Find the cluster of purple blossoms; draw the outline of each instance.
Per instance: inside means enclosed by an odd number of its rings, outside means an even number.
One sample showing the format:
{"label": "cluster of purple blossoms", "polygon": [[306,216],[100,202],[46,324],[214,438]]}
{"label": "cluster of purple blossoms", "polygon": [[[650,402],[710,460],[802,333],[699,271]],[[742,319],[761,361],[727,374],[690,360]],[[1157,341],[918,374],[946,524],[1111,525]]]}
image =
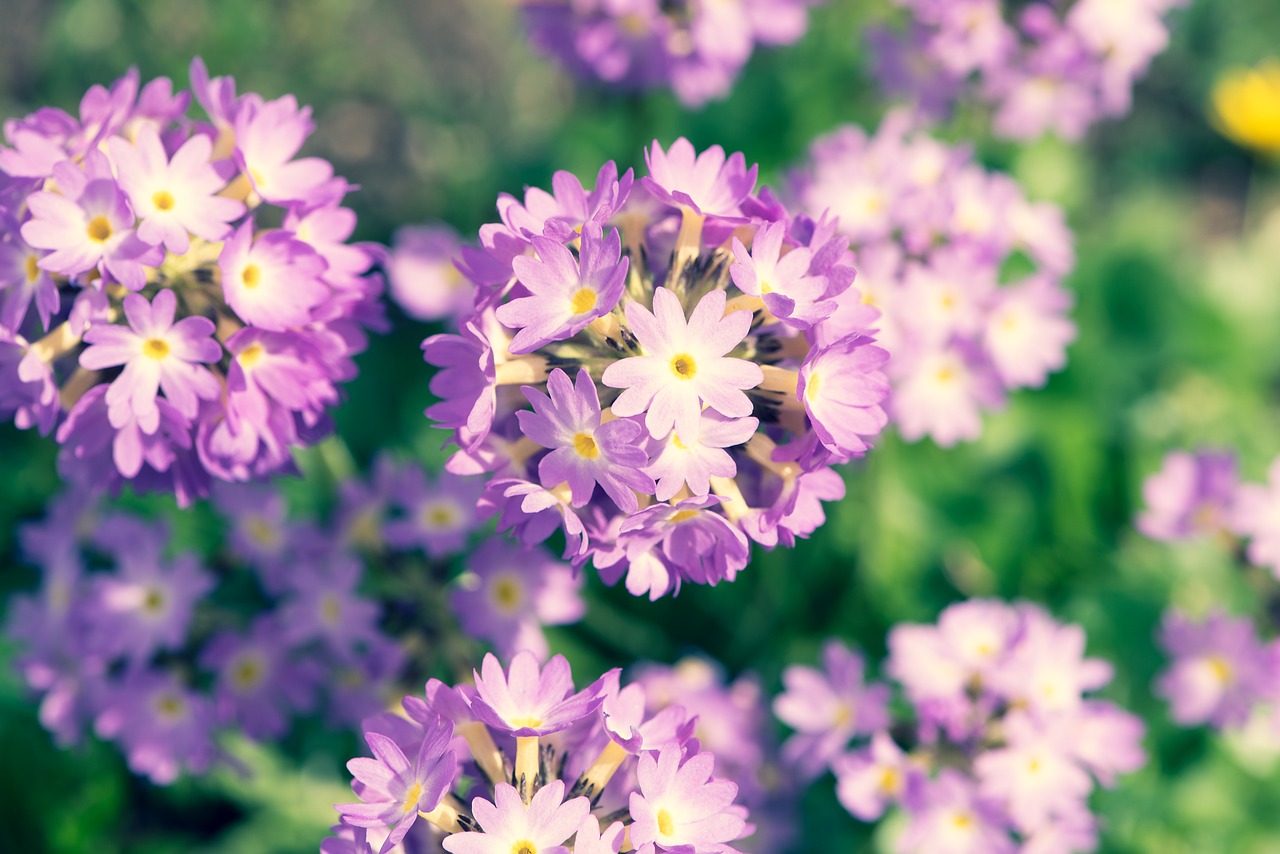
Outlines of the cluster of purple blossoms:
{"label": "cluster of purple blossoms", "polygon": [[1000,0],[895,0],[913,18],[904,32],[877,27],[868,35],[876,57],[876,74],[888,94],[910,98],[923,116],[942,119],[960,100],[976,100],[992,106],[994,133],[1005,138],[1029,140],[1051,131],[1066,139],[1079,139],[1096,120],[1124,115],[1131,107],[1133,86],[1168,43],[1167,13],[1187,0],[1075,0],[1068,2],[1005,3]]}
{"label": "cluster of purple blossoms", "polygon": [[790,215],[767,189],[755,194],[756,168],[714,146],[700,155],[682,138],[666,151],[656,144],[646,153],[650,172],[636,187],[630,171],[620,177],[613,163],[605,164],[590,191],[563,171],[554,177],[554,194],[531,188],[522,202],[504,194],[498,203],[503,222],[482,227],[479,246],[462,249],[464,271],[477,287],[475,308],[456,334],[437,335],[424,341],[425,359],[439,368],[430,388],[440,399],[426,414],[453,433],[459,449],[446,464],[450,472],[489,476],[479,508],[530,545],[562,528],[575,566],[591,559],[608,584],[624,579],[630,593],[657,598],[687,583],[713,584],[731,579],[747,564],[750,540],[769,548],[807,536],[825,521],[821,502],[842,498],[845,484],[831,466],[862,455],[886,422],[886,355],[867,330],[876,315],[861,302],[835,221]]}
{"label": "cluster of purple blossoms", "polygon": [[[1167,611],[1158,641],[1172,661],[1158,679],[1156,691],[1169,701],[1172,720],[1183,726],[1209,725],[1219,730],[1244,727],[1255,715],[1271,715],[1273,735],[1280,740],[1280,639],[1262,640],[1252,620],[1215,610],[1197,621],[1175,610]],[[1267,485],[1240,483],[1236,455],[1230,451],[1177,451],[1166,456],[1161,469],[1142,484],[1146,507],[1135,523],[1143,534],[1158,541],[1181,542],[1203,537],[1215,537],[1236,551],[1242,537],[1248,539],[1248,547],[1239,549],[1249,562],[1280,577],[1280,460],[1272,463]]]}
{"label": "cluster of purple blossoms", "polygon": [[[326,854],[385,854],[397,845],[444,834],[438,845],[451,854],[616,854],[622,850],[651,854],[667,851],[685,854],[737,854],[731,843],[751,832],[746,808],[735,803],[738,785],[715,775],[716,759],[693,734],[698,721],[677,705],[651,715],[646,709],[646,692],[638,683],[622,687],[617,669],[576,693],[568,662],[558,655],[541,667],[532,653],[519,653],[505,672],[496,657],[486,656],[472,686],[453,687],[432,679],[422,695],[404,697],[402,715],[387,713],[365,720],[364,733],[372,755],[348,762],[358,802],[335,805],[343,820],[320,848]],[[466,792],[469,805],[454,792]]]}
{"label": "cluster of purple blossoms", "polygon": [[808,26],[808,8],[823,0],[739,0],[733,3],[704,0],[520,0],[532,43],[544,52],[556,58],[581,78],[628,90],[670,88],[684,105],[694,108],[726,95],[757,44],[768,46],[786,45],[800,40]]}
{"label": "cluster of purple blossoms", "polygon": [[[124,484],[174,493],[183,504],[208,493],[211,480],[245,481],[292,467],[291,448],[312,443],[329,430],[328,409],[339,399],[338,384],[356,375],[352,357],[366,346],[365,329],[381,327],[380,278],[369,273],[376,254],[349,242],[356,216],[340,202],[351,188],[324,159],[296,156],[314,127],[310,111],[289,95],[269,102],[252,92],[238,95],[232,78],[211,78],[198,58],[191,65],[192,93],[175,93],[168,78],[141,86],[135,69],[106,89],[96,85],[83,97],[78,118],[52,107],[4,124],[6,147],[0,146],[0,415],[57,437],[63,476],[91,489],[118,489]],[[187,115],[193,93],[208,120]]]}
{"label": "cluster of purple blossoms", "polygon": [[[893,385],[890,414],[902,436],[911,441],[927,436],[943,447],[981,435],[983,411],[1002,407],[1007,390],[1044,385],[1050,373],[1063,367],[1076,330],[1068,315],[1073,299],[1061,282],[1074,265],[1073,239],[1058,206],[1029,201],[1011,177],[985,171],[965,148],[952,148],[918,130],[905,113],[893,113],[874,136],[848,125],[813,143],[808,163],[793,175],[790,192],[800,209],[837,216],[840,232],[852,242],[862,300],[879,312],[877,342],[893,356],[886,369]],[[1030,261],[1034,268],[1013,281],[1005,280],[1014,258]],[[857,307],[850,305],[841,310],[851,315]]]}
{"label": "cluster of purple blossoms", "polygon": [[[20,529],[23,557],[43,573],[39,592],[15,598],[6,631],[20,646],[17,667],[30,688],[41,695],[40,720],[60,744],[74,743],[91,724],[99,736],[119,742],[133,769],[159,783],[170,783],[181,770],[199,773],[218,757],[218,733],[234,728],[257,740],[277,739],[294,721],[321,713],[331,726],[347,728],[385,708],[402,673],[434,667],[447,632],[460,630],[508,654],[519,649],[547,655],[543,626],[577,621],[582,616],[581,579],[566,562],[501,541],[488,542],[468,558],[460,576],[452,570],[476,528],[473,485],[446,475],[433,481],[419,469],[382,459],[368,482],[353,479],[342,486],[335,515],[324,524],[291,514],[281,493],[263,484],[218,484],[212,501],[225,527],[220,550],[206,559],[190,554],[167,558],[169,540],[164,524],[108,509],[97,499],[73,491],[55,502],[47,519]],[[380,573],[371,585],[362,585],[365,559],[401,571]]]}
{"label": "cluster of purple blossoms", "polygon": [[1085,635],[1079,626],[1058,623],[1037,606],[976,599],[946,608],[936,625],[899,624],[890,634],[886,672],[901,686],[914,718],[895,722],[889,708],[890,686],[867,682],[863,658],[836,640],[826,644],[823,669],[792,665],[783,674],[785,690],[775,701],[775,713],[796,732],[782,748],[802,773],[815,777],[828,768],[836,774],[838,799],[853,816],[875,822],[893,805],[906,811],[906,825],[897,841],[897,851],[936,854],[1000,854],[1004,852],[1084,852],[1096,849],[1098,828],[1086,802],[1096,783],[1109,787],[1118,774],[1138,770],[1145,762],[1142,721],[1112,704],[1084,696],[1111,681],[1112,668],[1104,661],[1084,657]]}

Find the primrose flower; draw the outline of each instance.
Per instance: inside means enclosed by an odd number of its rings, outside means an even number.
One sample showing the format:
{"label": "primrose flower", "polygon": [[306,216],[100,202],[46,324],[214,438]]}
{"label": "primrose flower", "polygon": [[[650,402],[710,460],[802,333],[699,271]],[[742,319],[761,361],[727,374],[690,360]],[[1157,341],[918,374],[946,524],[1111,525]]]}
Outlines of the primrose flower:
{"label": "primrose flower", "polygon": [[1166,456],[1160,472],[1147,478],[1143,485],[1143,496],[1147,507],[1135,523],[1141,532],[1152,539],[1174,541],[1206,534],[1222,533],[1233,520],[1232,515],[1239,489],[1236,456],[1232,453],[1205,452],[1174,452]]}
{"label": "primrose flower", "polygon": [[140,88],[136,69],[107,89],[94,86],[82,101],[79,118],[49,107],[6,124],[0,151],[0,184],[6,188],[0,223],[0,411],[18,426],[53,433],[61,448],[59,471],[83,489],[169,491],[185,503],[209,493],[212,481],[250,481],[292,468],[291,448],[313,444],[329,429],[328,411],[339,399],[337,385],[355,375],[352,357],[366,346],[365,329],[382,325],[375,252],[349,243],[355,216],[340,203],[349,188],[323,159],[296,157],[313,128],[309,112],[289,96],[272,101],[237,91],[231,78],[211,78],[198,58],[191,65],[192,90],[212,124],[186,114],[192,98],[163,78]]}
{"label": "primrose flower", "polygon": [[564,172],[553,178],[554,193],[529,189],[522,203],[507,195],[498,200],[502,221],[481,228],[479,247],[464,247],[460,266],[477,289],[475,308],[456,334],[434,335],[423,343],[425,359],[440,369],[429,385],[440,400],[427,409],[428,417],[453,432],[458,449],[446,466],[454,474],[488,476],[481,507],[527,544],[540,542],[561,526],[568,540],[565,556],[579,565],[590,559],[610,584],[625,580],[630,592],[658,598],[688,582],[714,585],[747,565],[749,537],[768,549],[811,534],[824,520],[819,502],[843,493],[843,484],[828,466],[863,456],[886,421],[885,355],[871,332],[874,312],[862,305],[846,249],[833,220],[790,215],[767,190],[755,193],[757,168],[715,146],[700,153],[684,138],[665,149],[656,143],[644,153],[650,172],[637,181],[611,163],[600,169],[593,189]]}
{"label": "primrose flower", "polygon": [[1220,131],[1232,141],[1266,155],[1280,156],[1280,61],[1271,58],[1250,69],[1238,69],[1227,73],[1216,82],[1212,94],[1213,117]]}
{"label": "primrose flower", "polygon": [[920,102],[930,118],[944,118],[960,100],[983,102],[993,108],[993,131],[1004,138],[1032,140],[1051,130],[1068,139],[1079,139],[1092,124],[1104,118],[1122,116],[1130,110],[1133,86],[1168,43],[1167,15],[1186,0],[1081,0],[1016,9],[994,0],[958,0],[949,4],[932,0],[894,0],[911,15],[911,26],[903,33],[878,28],[871,40],[881,84],[892,93]]}
{"label": "primrose flower", "polygon": [[1170,714],[1181,726],[1208,724],[1219,729],[1243,725],[1254,706],[1273,694],[1275,676],[1270,651],[1261,642],[1251,621],[1216,612],[1196,622],[1172,610],[1166,614],[1159,638],[1161,645],[1174,659],[1157,680],[1156,691],[1171,703]]}
{"label": "primrose flower", "polygon": [[[619,854],[627,827],[631,847],[647,854],[668,850],[698,854],[734,854],[730,844],[748,830],[746,809],[734,803],[737,785],[714,774],[716,759],[690,738],[691,721],[680,708],[652,715],[634,703],[638,686],[620,687],[617,671],[611,671],[584,691],[575,694],[567,663],[557,655],[541,672],[534,656],[524,651],[513,658],[508,677],[495,657],[487,656],[474,693],[431,680],[423,695],[404,698],[406,718],[386,714],[365,722],[366,739],[376,758],[352,759],[353,788],[367,803],[337,805],[345,821],[374,833],[393,824],[396,829],[382,851],[399,841],[407,824],[421,817],[445,834],[439,845],[452,854],[525,854],[575,851],[581,854]],[[629,731],[645,733],[628,750],[612,739],[609,719],[624,710],[610,701],[609,713],[602,709],[606,694],[623,697]],[[478,775],[465,781],[469,805],[453,791],[457,768],[474,768]],[[405,747],[420,751],[420,762],[410,767]]]}
{"label": "primrose flower", "polygon": [[1095,785],[1112,786],[1118,774],[1137,771],[1145,762],[1143,721],[1111,704],[1084,695],[1108,683],[1113,671],[1105,661],[1084,658],[1084,632],[1079,626],[1059,624],[1037,606],[975,600],[947,607],[935,625],[901,624],[891,630],[886,674],[901,684],[910,712],[890,718],[884,694],[879,694],[874,731],[856,726],[857,715],[841,714],[842,706],[862,712],[873,690],[862,685],[862,658],[834,641],[826,647],[827,673],[794,666],[783,673],[786,692],[774,700],[775,713],[797,730],[790,743],[789,759],[805,770],[824,758],[837,778],[837,798],[852,815],[863,821],[878,821],[892,805],[907,814],[899,846],[909,852],[1088,851],[1097,847],[1097,824],[1087,804]]}
{"label": "primrose flower", "polygon": [[1239,487],[1232,513],[1231,527],[1234,532],[1250,539],[1247,555],[1250,561],[1256,565],[1269,568],[1280,579],[1280,526],[1276,526],[1277,510],[1280,505],[1280,458],[1270,465],[1267,485],[1247,484]]}
{"label": "primrose flower", "polygon": [[560,0],[526,0],[521,7],[532,44],[557,60],[578,77],[606,86],[627,90],[670,88],[685,105],[693,108],[726,95],[757,45],[769,46],[790,44],[799,40],[807,28],[807,9],[822,0],[745,0],[736,4],[700,3],[677,7],[652,0],[611,0],[607,2],[567,3]]}
{"label": "primrose flower", "polygon": [[[836,378],[841,387],[820,385],[805,407],[826,450],[836,456],[878,432],[879,407],[867,405],[880,395],[872,364],[889,351],[882,370],[894,392],[888,414],[910,442],[927,436],[943,447],[980,436],[984,412],[1002,407],[1007,391],[1044,385],[1050,372],[1063,368],[1076,329],[1067,316],[1073,301],[1061,282],[1073,263],[1072,239],[1060,208],[1028,201],[1009,178],[983,170],[966,150],[950,148],[919,130],[916,117],[892,112],[873,136],[849,125],[813,142],[808,162],[794,174],[789,188],[799,207],[815,215],[825,212],[840,216],[834,227],[849,240],[860,275],[861,301],[838,298],[833,318],[819,327],[818,343],[833,352],[809,355],[811,369],[823,358],[837,369],[821,375]],[[1019,255],[1035,267],[1023,277],[1007,282],[1002,275],[1008,261]],[[874,328],[876,347],[857,347],[871,342],[866,336]]]}
{"label": "primrose flower", "polygon": [[389,295],[411,318],[427,321],[458,317],[471,311],[475,291],[453,261],[459,257],[462,246],[460,237],[451,227],[441,224],[419,226],[406,226],[396,230],[387,264]]}

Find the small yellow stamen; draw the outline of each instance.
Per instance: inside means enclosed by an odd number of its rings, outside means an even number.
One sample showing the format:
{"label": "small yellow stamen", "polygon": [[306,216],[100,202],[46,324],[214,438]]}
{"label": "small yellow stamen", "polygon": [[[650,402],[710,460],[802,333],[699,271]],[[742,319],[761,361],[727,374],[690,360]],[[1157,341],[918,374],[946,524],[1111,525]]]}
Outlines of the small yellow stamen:
{"label": "small yellow stamen", "polygon": [[262,680],[265,671],[258,660],[251,658],[247,658],[240,661],[233,669],[231,677],[233,684],[242,691],[247,691],[256,687]]}
{"label": "small yellow stamen", "polygon": [[968,829],[973,823],[973,817],[968,814],[963,813],[953,816],[952,823],[957,829],[964,830]]}
{"label": "small yellow stamen", "polygon": [[157,701],[156,706],[157,710],[162,717],[169,720],[173,720],[181,717],[184,711],[185,707],[181,699],[172,695],[165,695]]}
{"label": "small yellow stamen", "polygon": [[544,723],[542,718],[531,716],[513,718],[508,723],[515,728],[538,728]]}
{"label": "small yellow stamen", "polygon": [[168,356],[170,352],[170,348],[165,340],[157,338],[151,338],[144,341],[142,349],[145,356],[155,360],[161,360]]}
{"label": "small yellow stamen", "polygon": [[165,602],[165,598],[161,590],[154,588],[149,588],[145,594],[142,606],[144,611],[153,614],[160,612],[163,608]]}
{"label": "small yellow stamen", "polygon": [[880,789],[887,794],[896,794],[900,787],[901,781],[901,777],[898,771],[893,768],[886,768],[882,770],[880,778]]}
{"label": "small yellow stamen", "polygon": [[659,809],[656,816],[659,834],[663,836],[670,836],[674,834],[675,829],[674,822],[669,812],[665,809]]}
{"label": "small yellow stamen", "polygon": [[672,358],[670,365],[672,371],[674,375],[683,380],[688,380],[693,378],[697,372],[696,362],[692,355],[686,354],[679,354]]}
{"label": "small yellow stamen", "polygon": [[242,367],[249,368],[253,367],[265,354],[265,348],[259,343],[252,343],[237,355],[237,359]]}
{"label": "small yellow stamen", "polygon": [[597,305],[597,293],[591,288],[583,287],[576,291],[571,298],[570,304],[573,314],[577,315],[586,313],[592,310]]}
{"label": "small yellow stamen", "polygon": [[257,264],[249,264],[244,269],[241,276],[243,284],[246,288],[253,289],[257,288],[261,282],[261,271]]}
{"label": "small yellow stamen", "polygon": [[38,260],[36,254],[31,254],[26,257],[25,270],[26,278],[28,283],[34,283],[42,272],[38,266]]}
{"label": "small yellow stamen", "polygon": [[503,576],[492,583],[492,597],[494,602],[500,610],[509,612],[514,610],[520,603],[522,598],[520,585],[512,578],[508,576]]}
{"label": "small yellow stamen", "polygon": [[809,401],[814,401],[818,396],[818,390],[821,383],[820,374],[814,372],[807,378],[805,392],[805,398]]}
{"label": "small yellow stamen", "polygon": [[538,848],[531,841],[523,840],[515,843],[511,850],[512,854],[538,854]]}
{"label": "small yellow stamen", "polygon": [[422,794],[423,787],[421,782],[415,782],[413,786],[407,792],[401,808],[403,813],[408,813],[417,811],[419,800]]}
{"label": "small yellow stamen", "polygon": [[579,432],[574,436],[573,443],[574,449],[578,455],[586,459],[591,460],[596,459],[599,455],[599,448],[592,435],[585,432]]}
{"label": "small yellow stamen", "polygon": [[938,370],[936,374],[936,380],[940,383],[948,383],[952,381],[956,378],[956,373],[951,367],[945,367]]}
{"label": "small yellow stamen", "polygon": [[324,622],[328,625],[335,626],[339,623],[341,616],[341,607],[338,599],[334,594],[329,594],[324,597],[321,608],[321,615]]}
{"label": "small yellow stamen", "polygon": [[445,528],[454,524],[457,520],[457,515],[455,509],[451,504],[443,503],[435,503],[425,506],[420,515],[420,519],[423,525],[428,528]]}
{"label": "small yellow stamen", "polygon": [[152,201],[154,207],[159,211],[171,211],[175,206],[175,199],[168,191],[160,190],[153,194]]}
{"label": "small yellow stamen", "polygon": [[678,523],[697,517],[700,511],[696,509],[685,509],[679,511],[672,516],[669,521],[672,523]]}
{"label": "small yellow stamen", "polygon": [[113,235],[113,229],[108,219],[103,215],[99,215],[90,220],[87,226],[87,234],[90,240],[100,243],[107,241]]}
{"label": "small yellow stamen", "polygon": [[1211,656],[1206,660],[1210,670],[1217,679],[1224,684],[1229,683],[1234,680],[1234,669],[1230,663],[1220,656]]}

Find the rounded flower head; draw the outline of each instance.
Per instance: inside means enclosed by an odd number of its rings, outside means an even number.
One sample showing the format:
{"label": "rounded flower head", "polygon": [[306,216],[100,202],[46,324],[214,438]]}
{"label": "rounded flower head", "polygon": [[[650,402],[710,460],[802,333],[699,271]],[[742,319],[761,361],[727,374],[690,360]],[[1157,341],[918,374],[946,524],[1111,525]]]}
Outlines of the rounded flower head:
{"label": "rounded flower head", "polygon": [[[192,88],[212,125],[186,114],[192,99],[163,78],[140,88],[136,69],[107,89],[95,86],[83,99],[78,119],[49,107],[7,124],[0,154],[0,186],[6,187],[0,222],[0,409],[20,426],[52,431],[63,449],[58,468],[84,489],[117,490],[124,486],[172,492],[184,503],[208,493],[211,482],[257,479],[292,466],[291,448],[313,443],[328,430],[328,411],[338,400],[337,384],[354,376],[353,355],[365,347],[364,327],[380,327],[379,280],[368,273],[376,260],[371,250],[346,243],[355,226],[354,215],[340,203],[348,187],[323,159],[294,157],[312,128],[309,111],[288,97],[268,103],[253,93],[237,94],[230,78],[211,79],[198,58],[191,66]],[[288,352],[289,381],[271,383],[268,374],[282,375],[280,352]],[[280,223],[280,228],[260,229],[256,222]]]}
{"label": "rounded flower head", "polygon": [[793,216],[767,191],[755,192],[756,168],[716,147],[699,153],[683,138],[664,151],[658,144],[645,153],[651,174],[639,178],[645,192],[632,192],[632,176],[607,163],[590,189],[565,173],[556,174],[554,194],[530,189],[521,203],[506,195],[498,202],[503,221],[481,228],[479,248],[464,249],[461,266],[477,289],[476,306],[457,334],[433,336],[422,346],[427,361],[441,369],[430,383],[439,399],[426,415],[453,432],[458,449],[446,466],[453,473],[491,477],[480,505],[527,544],[542,541],[559,525],[569,535],[566,556],[578,564],[591,560],[610,584],[625,579],[630,592],[658,597],[689,583],[712,584],[732,577],[746,564],[748,536],[768,548],[811,534],[823,521],[820,503],[844,488],[829,466],[865,454],[885,420],[884,351],[876,347],[861,306],[845,244],[832,220]]}

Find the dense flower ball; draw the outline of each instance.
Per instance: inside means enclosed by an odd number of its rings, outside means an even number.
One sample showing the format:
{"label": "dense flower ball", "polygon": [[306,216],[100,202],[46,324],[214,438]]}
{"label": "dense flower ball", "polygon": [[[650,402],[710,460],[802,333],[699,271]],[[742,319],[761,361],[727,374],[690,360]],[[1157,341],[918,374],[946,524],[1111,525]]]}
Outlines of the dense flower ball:
{"label": "dense flower ball", "polygon": [[498,201],[503,222],[482,227],[480,248],[463,248],[464,268],[477,287],[476,307],[459,334],[436,335],[423,343],[426,361],[441,368],[430,385],[440,399],[426,414],[453,433],[459,449],[447,464],[450,472],[490,476],[480,507],[529,544],[564,528],[568,558],[593,562],[609,584],[625,578],[628,591],[656,599],[688,582],[711,584],[732,579],[747,563],[749,539],[769,548],[807,536],[825,520],[820,502],[842,498],[845,485],[830,466],[863,455],[885,423],[886,354],[867,332],[875,313],[861,303],[835,222],[791,215],[767,190],[755,193],[756,169],[714,147],[700,154],[683,138],[665,152],[656,142],[647,154],[650,172],[637,188],[609,162],[590,191],[565,172],[555,175],[555,194],[530,189],[523,204],[507,195]]}
{"label": "dense flower ball", "polygon": [[[891,415],[902,437],[913,441],[927,436],[945,447],[980,435],[983,412],[1002,406],[1007,390],[1044,385],[1050,373],[1065,366],[1067,345],[1075,338],[1075,326],[1067,316],[1073,300],[1061,283],[1074,264],[1073,240],[1059,207],[1029,201],[1010,177],[985,171],[965,148],[952,148],[916,129],[904,113],[894,113],[872,137],[854,126],[845,126],[813,143],[808,163],[793,175],[790,192],[801,210],[835,216],[855,251],[862,300],[880,311],[877,340],[892,355],[887,370],[893,385]],[[852,317],[859,307],[845,299],[837,316]]]}
{"label": "dense flower ball", "polygon": [[893,805],[906,811],[907,821],[897,846],[905,854],[969,854],[1023,851],[1085,852],[1097,847],[1097,824],[1086,801],[1096,782],[1110,786],[1117,774],[1135,771],[1144,764],[1142,721],[1110,703],[1084,696],[1111,681],[1111,665],[1084,657],[1084,633],[1078,626],[1059,624],[1037,606],[974,600],[946,608],[936,625],[899,625],[890,632],[887,672],[901,687],[913,714],[899,721],[890,718],[887,685],[865,682],[862,657],[835,640],[826,645],[823,670],[793,665],[784,674],[785,692],[775,700],[775,713],[796,731],[783,750],[811,774],[829,767],[836,775],[838,799],[853,816],[875,822]]}
{"label": "dense flower ball", "polygon": [[798,41],[807,29],[808,8],[823,0],[742,0],[728,3],[709,0],[521,0],[532,43],[554,57],[580,77],[625,89],[670,88],[685,105],[693,107],[726,95],[757,45],[784,45]]}
{"label": "dense flower ball", "polygon": [[1131,107],[1133,85],[1169,42],[1165,16],[1187,0],[1074,0],[1067,2],[1006,3],[1001,0],[894,0],[911,15],[911,24],[903,33],[881,28],[871,32],[871,43],[877,54],[877,76],[889,94],[908,96],[926,115],[941,117],[963,98],[989,103],[994,111],[993,129],[1001,137],[1032,140],[1050,130],[1067,139],[1079,139],[1099,119],[1124,115]]}
{"label": "dense flower ball", "polygon": [[[51,107],[4,125],[6,147],[0,147],[0,413],[21,427],[56,433],[63,476],[96,490],[125,484],[175,493],[182,503],[207,494],[211,480],[244,481],[292,467],[290,449],[313,442],[329,429],[328,410],[339,399],[338,384],[356,375],[352,357],[365,347],[365,330],[381,324],[380,279],[369,273],[375,255],[349,243],[356,215],[340,204],[349,187],[324,159],[296,156],[314,127],[310,112],[289,95],[269,102],[253,93],[238,95],[232,78],[210,78],[198,58],[191,65],[192,93],[176,93],[164,77],[141,88],[135,69],[106,89],[96,86],[83,97],[78,118]],[[187,115],[193,92],[208,120]]]}
{"label": "dense flower ball", "polygon": [[[321,851],[353,850],[361,854],[374,851],[367,841],[351,850],[336,846],[359,839],[352,827],[381,835],[390,827],[383,851],[401,842],[415,828],[429,824],[445,835],[438,844],[451,854],[523,854],[573,851],[577,854],[617,854],[623,847],[647,854],[670,851],[686,854],[738,854],[731,843],[750,832],[746,809],[735,803],[738,785],[714,775],[716,760],[693,736],[695,721],[685,709],[673,706],[655,715],[646,711],[645,692],[637,683],[622,689],[616,669],[576,692],[567,660],[557,655],[542,666],[531,653],[520,653],[505,671],[495,657],[487,655],[473,687],[452,687],[431,679],[424,695],[404,697],[403,716],[387,713],[365,721],[365,738],[374,757],[355,758],[348,765],[359,802],[335,805],[343,820]],[[466,803],[455,792],[466,792]]]}

